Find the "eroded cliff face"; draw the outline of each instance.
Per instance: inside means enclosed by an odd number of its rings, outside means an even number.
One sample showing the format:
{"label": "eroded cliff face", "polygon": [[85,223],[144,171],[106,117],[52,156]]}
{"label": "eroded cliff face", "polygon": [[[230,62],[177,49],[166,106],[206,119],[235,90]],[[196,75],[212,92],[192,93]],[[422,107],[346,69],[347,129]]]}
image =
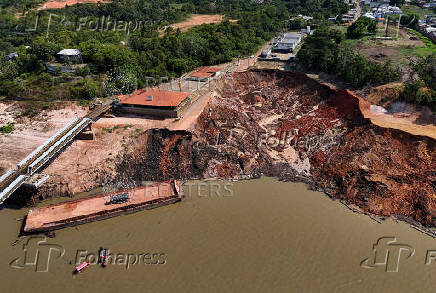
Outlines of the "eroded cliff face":
{"label": "eroded cliff face", "polygon": [[168,180],[173,178],[186,179],[199,176],[198,170],[193,165],[193,156],[192,133],[184,131],[170,131],[167,129],[151,129],[141,134],[137,137],[131,140],[123,153],[118,158],[116,166],[117,174],[115,181],[125,181],[132,180],[138,183],[141,181],[155,181]]}
{"label": "eroded cliff face", "polygon": [[[415,220],[426,226],[436,226],[436,144],[433,138],[412,135],[398,130],[379,127],[363,116],[359,106],[363,101],[347,90],[336,91],[311,79],[303,74],[278,71],[264,70],[236,73],[230,78],[222,78],[216,89],[216,95],[198,119],[196,129],[191,132],[162,129],[151,129],[131,138],[119,154],[105,164],[93,167],[88,173],[87,182],[92,182],[92,186],[86,186],[85,190],[95,187],[119,183],[137,184],[149,180],[186,179],[215,177],[236,179],[257,177],[263,174],[285,180],[306,182],[312,188],[326,192],[329,196],[343,200],[358,207],[364,211],[384,216],[395,215]],[[57,184],[61,184],[63,179],[59,178],[41,189],[36,196],[51,194]]]}
{"label": "eroded cliff face", "polygon": [[359,106],[364,101],[345,90],[334,91],[300,74],[270,71],[235,73],[232,80],[224,82],[220,90],[221,98],[217,98],[208,110],[204,112],[198,123],[196,136],[205,141],[204,153],[218,153],[204,168],[204,176],[237,177],[241,175],[257,175],[261,173],[285,180],[305,181],[313,188],[355,205],[368,212],[383,216],[392,215],[407,217],[428,226],[436,226],[436,144],[434,138],[412,135],[402,131],[376,126],[362,115]]}

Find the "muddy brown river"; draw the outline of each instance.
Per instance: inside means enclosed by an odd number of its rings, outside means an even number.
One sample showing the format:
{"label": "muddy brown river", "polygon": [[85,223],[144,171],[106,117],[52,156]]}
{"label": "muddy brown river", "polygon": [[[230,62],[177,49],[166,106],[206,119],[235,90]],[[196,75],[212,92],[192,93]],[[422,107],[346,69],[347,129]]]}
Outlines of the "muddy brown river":
{"label": "muddy brown river", "polygon": [[[436,240],[417,231],[405,224],[389,220],[379,224],[367,216],[353,213],[337,201],[333,201],[321,193],[308,191],[304,184],[279,182],[269,177],[250,181],[211,183],[201,185],[196,181],[185,187],[186,200],[170,206],[123,216],[57,231],[55,238],[26,238],[12,247],[21,225],[20,218],[27,214],[27,209],[15,210],[6,208],[0,211],[1,233],[0,268],[1,292],[375,292],[433,292],[436,285]],[[109,248],[112,256],[106,269],[93,264],[79,275],[72,275],[76,261],[92,260],[100,245]],[[44,205],[65,200],[58,199],[40,203]]]}

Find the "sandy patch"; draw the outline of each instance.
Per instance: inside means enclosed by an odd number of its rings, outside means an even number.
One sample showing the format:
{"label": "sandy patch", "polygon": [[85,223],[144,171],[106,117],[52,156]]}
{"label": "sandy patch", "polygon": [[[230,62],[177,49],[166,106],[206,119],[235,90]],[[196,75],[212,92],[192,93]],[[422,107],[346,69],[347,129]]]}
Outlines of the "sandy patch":
{"label": "sandy patch", "polygon": [[[185,32],[191,28],[192,27],[197,26],[202,24],[219,23],[223,21],[225,16],[221,15],[216,15],[196,14],[192,14],[187,20],[182,22],[170,25],[174,30],[179,29],[183,32]],[[166,27],[162,29],[161,34],[164,34],[164,32],[167,27]],[[230,20],[230,22],[235,22],[238,20]]]}
{"label": "sandy patch", "polygon": [[86,109],[78,106],[73,102],[64,109],[44,111],[37,116],[31,119],[27,118],[17,118],[20,112],[16,104],[8,104],[0,103],[0,125],[4,125],[10,123],[14,123],[15,129],[11,134],[0,134],[0,169],[11,169],[15,168],[16,164],[22,160],[36,148],[47,140],[60,129],[66,125],[70,121],[74,118],[83,116],[87,111]]}
{"label": "sandy patch", "polygon": [[371,110],[370,104],[362,99],[359,99],[360,107],[363,114],[365,118],[369,118],[373,124],[386,128],[391,128],[401,130],[409,133],[415,135],[421,135],[430,137],[436,140],[436,124],[422,119],[424,113],[420,112],[404,112],[384,113],[381,111],[377,111]]}
{"label": "sandy patch", "polygon": [[105,3],[111,2],[108,0],[58,0],[54,1],[49,1],[45,3],[40,7],[39,6],[38,10],[53,9],[58,9],[63,8],[67,6],[71,6],[76,4],[87,3],[96,3],[103,2],[101,3],[107,2]]}

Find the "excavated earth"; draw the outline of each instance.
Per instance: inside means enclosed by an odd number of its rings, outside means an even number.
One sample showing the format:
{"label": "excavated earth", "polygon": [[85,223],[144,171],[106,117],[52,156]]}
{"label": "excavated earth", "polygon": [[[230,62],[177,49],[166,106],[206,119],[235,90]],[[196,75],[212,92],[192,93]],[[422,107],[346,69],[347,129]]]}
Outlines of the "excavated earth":
{"label": "excavated earth", "polygon": [[[161,129],[150,129],[131,139],[115,157],[88,170],[87,184],[85,190],[118,182],[125,184],[138,184],[142,181],[156,180],[204,178],[214,177],[232,179],[246,179],[264,175],[277,177],[282,180],[306,182],[313,189],[323,191],[331,197],[339,199],[358,210],[382,216],[394,216],[429,227],[436,227],[436,142],[432,137],[414,135],[398,130],[377,126],[364,117],[359,105],[363,100],[346,90],[334,90],[302,74],[270,70],[258,70],[235,73],[231,76],[221,78],[215,90],[214,97],[198,119],[196,127],[192,132]],[[51,196],[62,182],[62,178],[55,178],[41,188],[34,198]],[[71,195],[67,187],[63,195]]]}

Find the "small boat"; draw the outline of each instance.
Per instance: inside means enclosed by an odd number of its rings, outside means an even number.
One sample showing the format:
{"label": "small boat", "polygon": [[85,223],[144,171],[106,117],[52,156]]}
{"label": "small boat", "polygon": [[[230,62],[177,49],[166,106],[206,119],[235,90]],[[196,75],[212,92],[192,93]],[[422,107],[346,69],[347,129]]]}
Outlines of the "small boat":
{"label": "small boat", "polygon": [[75,272],[76,274],[81,272],[91,264],[88,262],[83,262],[83,263],[76,267]]}
{"label": "small boat", "polygon": [[108,263],[107,256],[105,256],[103,263],[103,267],[106,267]]}
{"label": "small boat", "polygon": [[99,260],[98,262],[104,267],[106,267],[108,262],[107,259],[107,249],[105,248],[100,248],[99,253]]}

